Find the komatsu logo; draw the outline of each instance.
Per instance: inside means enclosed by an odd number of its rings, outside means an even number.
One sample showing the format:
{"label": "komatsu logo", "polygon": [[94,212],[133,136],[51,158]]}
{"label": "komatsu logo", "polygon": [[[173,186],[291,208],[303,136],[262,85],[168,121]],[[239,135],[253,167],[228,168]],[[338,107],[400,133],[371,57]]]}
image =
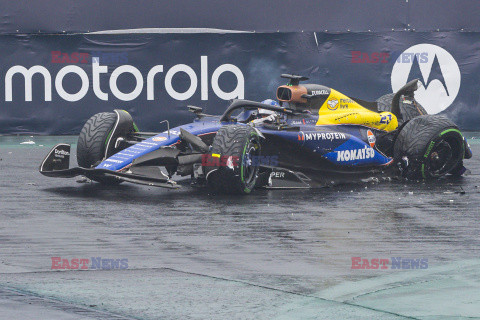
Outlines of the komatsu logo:
{"label": "komatsu logo", "polygon": [[430,114],[436,114],[448,108],[453,102],[458,94],[461,82],[461,74],[457,63],[450,53],[444,49],[438,46],[430,44],[419,44],[411,47],[404,51],[401,56],[410,56],[412,59],[404,60],[397,60],[393,67],[391,77],[391,83],[393,92],[397,91],[411,80],[418,78],[421,84],[415,94],[416,99],[426,110]]}
{"label": "komatsu logo", "polygon": [[374,149],[370,147],[365,146],[363,149],[359,149],[347,150],[337,151],[337,160],[338,162],[343,161],[348,161],[361,160],[373,158],[375,154]]}
{"label": "komatsu logo", "polygon": [[[165,73],[163,87],[171,98],[182,101],[190,99],[197,91],[200,83],[200,90],[201,100],[208,100],[209,86],[218,98],[225,100],[229,100],[237,98],[244,99],[244,77],[242,71],[236,66],[232,64],[222,64],[215,69],[210,78],[209,73],[207,56],[200,56],[200,79],[193,68],[185,64],[172,65],[168,70],[162,65],[153,65],[145,76],[139,69],[132,65],[120,65],[111,72],[108,84],[109,91],[105,89],[106,85],[101,86],[100,79],[110,72],[107,65],[101,65],[99,57],[92,56],[91,69],[90,77],[85,70],[78,65],[70,64],[60,69],[53,80],[50,72],[45,66],[35,65],[29,68],[19,65],[13,66],[7,70],[5,77],[5,102],[13,101],[13,76],[23,76],[25,83],[25,101],[32,101],[32,77],[37,76],[43,77],[44,101],[52,101],[52,81],[58,95],[66,101],[75,102],[84,98],[91,89],[98,99],[108,101],[111,95],[122,101],[132,101],[141,95],[144,90],[144,79],[146,79],[146,100],[154,100],[156,91],[158,92],[160,74]],[[236,77],[237,83],[233,90],[226,92],[220,87],[219,80],[222,74],[230,72]],[[135,80],[135,87],[129,92],[123,92],[118,88],[117,81],[122,74],[130,74]],[[177,73],[185,73],[189,79],[189,88],[182,92],[177,91],[171,83]],[[81,84],[77,92],[67,92],[64,88],[64,78],[70,74],[79,78]]]}

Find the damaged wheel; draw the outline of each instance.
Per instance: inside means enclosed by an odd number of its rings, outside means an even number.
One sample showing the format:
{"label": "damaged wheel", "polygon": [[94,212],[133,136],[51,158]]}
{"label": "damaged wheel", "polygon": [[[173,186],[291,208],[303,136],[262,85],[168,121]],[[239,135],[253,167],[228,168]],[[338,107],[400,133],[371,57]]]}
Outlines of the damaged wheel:
{"label": "damaged wheel", "polygon": [[[399,125],[416,117],[427,114],[427,112],[420,103],[419,103],[413,99],[400,99],[399,104],[400,113],[401,117],[397,118]],[[390,93],[392,94],[387,94],[377,99],[377,107],[379,112],[383,112],[385,111],[392,112],[392,101],[395,95],[394,93]]]}
{"label": "damaged wheel", "polygon": [[444,116],[432,115],[423,115],[415,118],[407,123],[400,132],[395,142],[394,149],[394,155],[396,160],[399,164],[403,176],[409,179],[427,179],[438,178],[450,173],[454,174],[457,168],[462,165],[464,154],[464,141],[463,136],[456,125],[450,120]]}

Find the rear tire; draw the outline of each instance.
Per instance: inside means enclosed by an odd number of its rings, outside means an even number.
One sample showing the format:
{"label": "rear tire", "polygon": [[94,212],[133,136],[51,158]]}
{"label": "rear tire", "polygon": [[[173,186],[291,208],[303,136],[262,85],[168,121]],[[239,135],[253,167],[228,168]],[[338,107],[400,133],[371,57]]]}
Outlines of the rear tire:
{"label": "rear tire", "polygon": [[399,133],[394,146],[394,154],[395,160],[400,166],[402,172],[402,176],[413,180],[439,178],[449,173],[455,174],[455,171],[462,163],[464,155],[464,147],[463,136],[456,125],[450,120],[444,116],[432,115],[424,115],[415,118],[407,123]]}
{"label": "rear tire", "polygon": [[[78,139],[77,148],[77,161],[79,166],[85,168],[91,168],[97,166],[105,157],[106,144],[115,125],[118,116],[114,113],[105,112],[96,114],[87,121],[82,129]],[[94,180],[103,184],[113,185],[121,183],[121,181],[112,177],[105,177],[101,178],[95,178]]]}
{"label": "rear tire", "polygon": [[259,167],[257,158],[261,153],[260,137],[257,131],[253,128],[247,125],[228,125],[222,127],[217,133],[213,141],[211,152],[212,159],[217,158],[218,164],[209,170],[207,177],[209,184],[216,192],[234,194],[249,194],[253,189],[257,180]]}
{"label": "rear tire", "polygon": [[[403,119],[396,119],[399,121],[399,125],[403,123],[413,119],[419,116],[428,114],[426,110],[417,101],[413,101],[409,103],[400,99],[400,112]],[[391,93],[382,96],[377,99],[378,112],[385,112],[383,111],[392,112],[392,101],[395,94]]]}
{"label": "rear tire", "polygon": [[394,93],[390,93],[382,96],[376,100],[379,112],[391,112],[392,106],[392,101],[395,94]]}

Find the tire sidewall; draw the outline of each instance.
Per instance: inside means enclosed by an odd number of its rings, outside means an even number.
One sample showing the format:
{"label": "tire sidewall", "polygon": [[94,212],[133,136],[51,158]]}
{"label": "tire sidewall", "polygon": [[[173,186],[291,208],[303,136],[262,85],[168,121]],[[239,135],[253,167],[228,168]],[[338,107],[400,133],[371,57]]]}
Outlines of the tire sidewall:
{"label": "tire sidewall", "polygon": [[[242,125],[228,125],[221,128],[218,132],[212,144],[211,157],[220,157],[220,163],[213,167],[207,169],[207,178],[208,182],[216,192],[238,194],[249,194],[254,189],[258,175],[259,165],[257,159],[248,164],[248,156],[253,147],[256,148],[256,154],[260,155],[261,151],[260,136],[257,131],[253,127]],[[251,165],[253,172],[247,170],[247,165]]]}
{"label": "tire sidewall", "polygon": [[450,127],[443,130],[426,145],[424,154],[423,155],[420,170],[421,175],[423,179],[427,179],[438,178],[438,176],[432,174],[428,169],[428,160],[432,153],[434,149],[435,145],[446,139],[452,139],[457,140],[460,149],[458,152],[461,154],[457,155],[455,163],[451,165],[447,173],[453,170],[458,162],[463,161],[464,151],[463,135],[461,133],[458,129],[454,127]]}
{"label": "tire sidewall", "polygon": [[[394,155],[395,161],[399,166],[402,176],[412,180],[438,178],[448,173],[454,169],[457,164],[462,162],[464,155],[464,147],[463,136],[454,123],[444,116],[430,115],[423,115],[415,118],[406,123],[398,134],[394,147]],[[448,160],[449,167],[438,175],[433,174],[429,169],[429,164],[430,158],[436,147],[441,141],[447,142],[452,149],[452,160]]]}
{"label": "tire sidewall", "polygon": [[245,142],[245,146],[242,155],[240,159],[240,171],[239,169],[240,179],[242,184],[241,187],[245,193],[250,193],[253,189],[255,185],[258,175],[259,166],[258,166],[258,159],[253,159],[253,161],[257,163],[251,164],[254,168],[253,169],[254,171],[252,176],[249,180],[245,179],[250,177],[245,177],[246,173],[246,167],[247,163],[246,162],[250,159],[247,159],[248,153],[253,146],[252,139],[256,140],[258,156],[261,152],[261,147],[258,134],[255,130],[251,130]]}
{"label": "tire sidewall", "polygon": [[80,167],[90,168],[96,166],[105,158],[106,144],[111,134],[116,122],[116,114],[105,112],[96,114],[87,121],[82,129],[78,139],[77,148],[77,161]]}

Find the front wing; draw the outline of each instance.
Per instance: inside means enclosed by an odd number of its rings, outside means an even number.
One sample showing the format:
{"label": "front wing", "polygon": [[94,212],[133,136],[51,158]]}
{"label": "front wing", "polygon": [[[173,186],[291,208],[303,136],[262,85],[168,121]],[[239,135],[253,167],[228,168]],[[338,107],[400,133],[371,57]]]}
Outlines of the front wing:
{"label": "front wing", "polygon": [[40,166],[39,170],[41,174],[50,177],[70,178],[81,175],[85,176],[93,180],[109,177],[123,181],[140,184],[168,188],[179,188],[178,184],[166,176],[159,170],[148,170],[148,175],[144,174],[135,173],[130,170],[126,172],[120,172],[103,169],[87,168],[77,167],[71,168],[69,167],[70,155],[70,144],[57,144],[48,154]]}

